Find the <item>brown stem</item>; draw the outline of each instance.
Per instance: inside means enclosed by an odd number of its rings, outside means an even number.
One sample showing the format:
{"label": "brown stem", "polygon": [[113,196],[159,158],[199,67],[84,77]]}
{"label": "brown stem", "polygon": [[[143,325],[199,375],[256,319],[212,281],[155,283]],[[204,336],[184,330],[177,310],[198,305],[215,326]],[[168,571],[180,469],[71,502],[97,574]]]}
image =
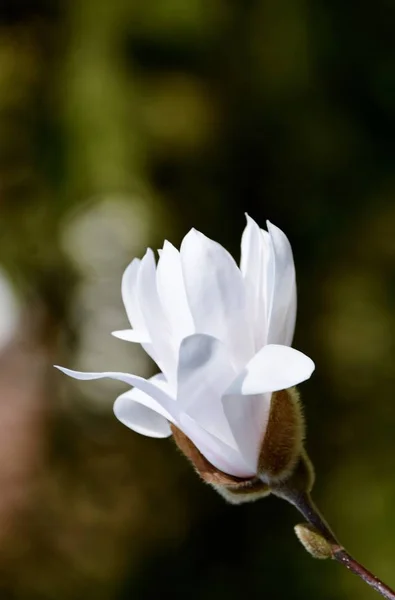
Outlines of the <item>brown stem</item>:
{"label": "brown stem", "polygon": [[272,488],[273,493],[293,504],[312,526],[330,543],[332,550],[332,558],[342,564],[348,569],[359,577],[366,583],[388,600],[395,600],[395,591],[390,588],[369,571],[348,553],[337,540],[335,536],[315,505],[309,494],[301,491],[297,489],[293,489],[285,484],[281,484]]}
{"label": "brown stem", "polygon": [[395,592],[351,556],[350,556],[344,548],[339,547],[339,549],[333,551],[333,558],[343,565],[352,572],[362,579],[366,583],[374,589],[385,598],[389,600],[395,600]]}

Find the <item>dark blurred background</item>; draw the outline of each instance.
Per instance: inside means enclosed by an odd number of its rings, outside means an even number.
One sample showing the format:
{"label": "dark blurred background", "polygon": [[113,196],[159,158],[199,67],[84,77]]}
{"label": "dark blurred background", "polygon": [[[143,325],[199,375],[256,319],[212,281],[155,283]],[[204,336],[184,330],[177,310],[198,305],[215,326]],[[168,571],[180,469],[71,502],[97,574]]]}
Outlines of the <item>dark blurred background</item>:
{"label": "dark blurred background", "polygon": [[192,225],[223,243],[237,259],[246,210],[263,226],[267,217],[285,231],[293,244],[299,287],[299,310],[295,346],[316,360],[314,378],[301,386],[308,426],[307,448],[317,467],[316,500],[349,550],[395,587],[395,408],[394,404],[395,310],[395,5],[387,0],[369,3],[316,0],[0,0],[0,596],[1,600],[152,599],[167,595],[176,599],[373,599],[376,594],[336,563],[313,561],[298,544],[291,527],[300,520],[294,509],[273,498],[241,507],[230,506],[201,482],[171,442],[143,438],[124,427],[112,416],[112,401],[125,387],[108,381],[78,384],[54,371],[53,362],[87,370],[124,370],[149,376],[153,368],[140,349],[110,336],[110,331],[127,326],[120,295],[122,269],[149,245],[157,249],[165,237],[177,244]]}

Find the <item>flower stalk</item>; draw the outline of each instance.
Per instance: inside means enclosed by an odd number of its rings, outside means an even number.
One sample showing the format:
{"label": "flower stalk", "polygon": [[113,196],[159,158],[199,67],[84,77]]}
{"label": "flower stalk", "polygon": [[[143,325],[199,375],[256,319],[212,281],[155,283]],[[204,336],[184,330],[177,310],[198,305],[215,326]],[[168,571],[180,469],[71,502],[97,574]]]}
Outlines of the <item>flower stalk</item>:
{"label": "flower stalk", "polygon": [[[347,551],[337,539],[326,521],[316,506],[311,497],[309,492],[301,491],[296,486],[288,485],[286,481],[285,483],[271,486],[271,492],[275,495],[284,499],[291,503],[304,517],[312,527],[315,532],[320,534],[329,547],[329,555],[326,557],[334,559],[360,578],[382,596],[388,600],[395,600],[395,591],[393,590],[348,553]],[[307,544],[303,545],[315,556],[314,551],[310,550]]]}

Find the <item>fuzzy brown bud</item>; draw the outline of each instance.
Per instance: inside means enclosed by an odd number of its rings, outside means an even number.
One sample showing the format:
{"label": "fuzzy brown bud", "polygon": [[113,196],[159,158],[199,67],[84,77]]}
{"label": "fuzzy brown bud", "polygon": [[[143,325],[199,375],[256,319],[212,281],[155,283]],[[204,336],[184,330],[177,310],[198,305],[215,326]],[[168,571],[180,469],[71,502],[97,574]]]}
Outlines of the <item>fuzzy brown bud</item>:
{"label": "fuzzy brown bud", "polygon": [[272,393],[270,413],[268,422],[261,448],[258,465],[258,472],[266,481],[280,481],[288,478],[295,467],[302,451],[305,427],[299,396],[295,388]]}
{"label": "fuzzy brown bud", "polygon": [[249,501],[253,501],[263,497],[270,493],[269,486],[265,483],[255,477],[246,479],[239,478],[222,472],[212,465],[202,454],[188,437],[179,429],[175,426],[171,425],[174,440],[176,444],[186,457],[189,459],[196,471],[205,482],[211,485],[229,502],[235,504],[240,504]]}
{"label": "fuzzy brown bud", "polygon": [[261,447],[259,457],[257,475],[249,478],[240,478],[222,472],[208,461],[191,440],[179,429],[175,425],[171,425],[174,440],[182,452],[191,462],[197,472],[203,480],[211,485],[227,500],[232,503],[237,504],[258,499],[268,495],[272,491],[278,495],[282,495],[283,484],[291,479],[298,489],[305,491],[310,491],[314,480],[314,473],[313,468],[303,448],[303,442],[305,426],[298,394],[294,388],[272,393],[269,417]]}
{"label": "fuzzy brown bud", "polygon": [[294,530],[299,540],[304,547],[314,558],[321,559],[327,559],[332,557],[333,553],[333,549],[331,543],[319,532],[311,525],[306,523],[302,523],[295,526]]}

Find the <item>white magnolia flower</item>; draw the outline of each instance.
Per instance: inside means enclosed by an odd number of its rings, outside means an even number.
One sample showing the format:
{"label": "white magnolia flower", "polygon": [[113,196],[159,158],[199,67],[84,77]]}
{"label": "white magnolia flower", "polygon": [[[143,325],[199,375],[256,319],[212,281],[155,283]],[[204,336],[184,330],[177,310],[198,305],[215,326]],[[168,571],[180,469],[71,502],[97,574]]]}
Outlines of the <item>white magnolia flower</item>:
{"label": "white magnolia flower", "polygon": [[309,378],[314,370],[314,362],[302,353],[290,347],[294,331],[296,310],[296,294],[295,271],[291,247],[284,233],[268,221],[268,231],[261,230],[251,218],[247,217],[247,225],[242,237],[240,269],[225,248],[193,229],[184,238],[179,251],[166,240],[157,265],[152,250],[148,249],[142,260],[134,259],[123,274],[122,296],[132,329],[114,332],[115,336],[128,341],[140,343],[162,371],[148,380],[136,375],[116,372],[84,373],[59,367],[64,373],[81,380],[114,378],[134,387],[115,400],[114,411],[119,420],[138,433],[158,438],[171,436],[170,423],[176,425],[194,444],[211,464],[224,473],[243,478],[250,478],[257,474],[259,452],[268,422],[272,392],[289,388]]}

